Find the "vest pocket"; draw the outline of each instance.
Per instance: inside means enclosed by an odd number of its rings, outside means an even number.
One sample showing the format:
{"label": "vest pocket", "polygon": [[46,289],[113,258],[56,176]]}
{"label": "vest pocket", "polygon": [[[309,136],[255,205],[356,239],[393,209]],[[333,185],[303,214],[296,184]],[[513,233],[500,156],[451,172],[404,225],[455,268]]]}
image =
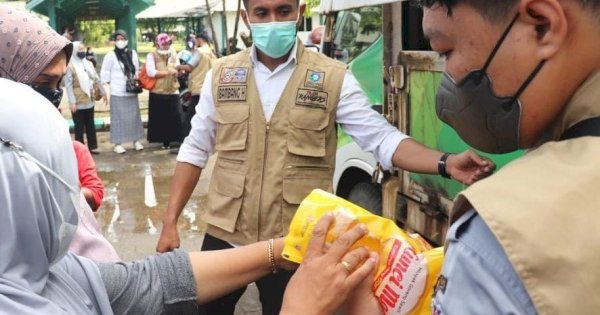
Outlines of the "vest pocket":
{"label": "vest pocket", "polygon": [[282,223],[286,234],[289,229],[289,225],[298,208],[299,204],[309,195],[312,190],[317,189],[321,189],[332,193],[332,181],[331,168],[326,166],[320,167],[289,166],[283,179],[282,195],[283,199],[282,206]]}
{"label": "vest pocket", "polygon": [[218,151],[226,151],[245,150],[248,131],[249,105],[218,105],[216,108],[217,127],[216,132],[216,142],[215,149]]}
{"label": "vest pocket", "polygon": [[318,157],[324,157],[326,154],[326,128],[329,123],[329,113],[325,111],[310,109],[293,108],[290,112],[289,120],[290,126],[288,133],[288,149],[290,153],[303,156]]}
{"label": "vest pocket", "polygon": [[245,181],[245,174],[241,173],[236,173],[219,166],[218,160],[213,173],[212,181],[209,192],[208,203],[208,210],[204,217],[205,221],[210,224],[232,233],[235,231],[236,222],[240,211],[243,200],[243,196]]}

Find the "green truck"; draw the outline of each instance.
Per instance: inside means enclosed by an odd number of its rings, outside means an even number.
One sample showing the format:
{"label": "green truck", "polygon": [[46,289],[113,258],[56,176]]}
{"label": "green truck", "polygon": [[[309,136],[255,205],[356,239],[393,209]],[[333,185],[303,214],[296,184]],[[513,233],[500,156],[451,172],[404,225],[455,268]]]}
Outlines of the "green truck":
{"label": "green truck", "polygon": [[[406,1],[392,0],[321,0],[319,11],[327,17],[321,52],[333,58],[346,62],[368,97],[374,109],[380,112],[392,124],[407,135],[428,146],[444,152],[461,152],[471,148],[448,126],[438,119],[435,112],[435,94],[444,69],[444,59],[431,50],[422,32],[422,10]],[[364,152],[339,127],[338,146],[334,179],[334,187],[336,194],[395,221],[400,226],[407,230],[417,232],[436,244],[443,244],[448,224],[448,212],[451,208],[454,197],[465,187],[460,183],[434,175],[415,174],[399,169],[382,172],[371,154]],[[499,168],[522,154],[522,151],[503,155],[484,155],[491,158]]]}

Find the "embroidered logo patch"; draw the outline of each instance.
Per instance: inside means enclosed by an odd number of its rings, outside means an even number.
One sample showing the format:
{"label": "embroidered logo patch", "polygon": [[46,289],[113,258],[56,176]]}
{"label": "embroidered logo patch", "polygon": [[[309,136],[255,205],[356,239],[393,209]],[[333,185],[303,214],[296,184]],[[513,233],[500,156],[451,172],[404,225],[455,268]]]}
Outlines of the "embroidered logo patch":
{"label": "embroidered logo patch", "polygon": [[311,70],[308,70],[307,73],[305,81],[305,87],[315,88],[319,89],[323,89],[325,73],[323,72],[319,72]]}
{"label": "embroidered logo patch", "polygon": [[247,85],[232,85],[230,86],[218,86],[218,92],[217,99],[219,102],[228,101],[246,101],[247,93]]}
{"label": "embroidered logo patch", "polygon": [[296,104],[298,105],[326,109],[327,107],[328,93],[326,92],[319,91],[307,89],[298,89],[296,99]]}
{"label": "embroidered logo patch", "polygon": [[230,68],[225,66],[221,71],[219,83],[222,84],[235,84],[246,83],[247,81],[248,68],[240,67],[236,67]]}

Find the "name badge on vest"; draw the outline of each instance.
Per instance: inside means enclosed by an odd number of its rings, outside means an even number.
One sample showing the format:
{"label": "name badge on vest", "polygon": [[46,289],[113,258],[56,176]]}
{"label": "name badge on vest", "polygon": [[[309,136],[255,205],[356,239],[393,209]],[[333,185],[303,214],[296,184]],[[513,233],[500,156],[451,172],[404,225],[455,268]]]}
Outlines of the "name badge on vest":
{"label": "name badge on vest", "polygon": [[222,84],[245,84],[247,81],[248,72],[248,68],[242,67],[224,67],[221,71],[219,83]]}
{"label": "name badge on vest", "polygon": [[247,85],[226,85],[224,86],[218,86],[218,92],[217,99],[219,102],[234,101],[246,101],[247,91]]}
{"label": "name badge on vest", "polygon": [[296,104],[301,106],[305,106],[315,108],[327,109],[328,92],[306,89],[298,89],[296,99]]}
{"label": "name badge on vest", "polygon": [[304,86],[310,88],[323,89],[325,73],[323,72],[319,72],[311,70],[308,70],[307,73]]}

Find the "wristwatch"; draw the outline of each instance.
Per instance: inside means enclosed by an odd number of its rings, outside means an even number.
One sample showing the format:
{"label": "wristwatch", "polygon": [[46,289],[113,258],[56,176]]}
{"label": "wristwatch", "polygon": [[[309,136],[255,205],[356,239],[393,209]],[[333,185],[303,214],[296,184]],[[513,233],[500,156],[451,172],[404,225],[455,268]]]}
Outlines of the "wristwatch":
{"label": "wristwatch", "polygon": [[451,178],[451,177],[446,171],[446,162],[451,153],[445,152],[440,158],[438,162],[438,174],[445,178]]}

